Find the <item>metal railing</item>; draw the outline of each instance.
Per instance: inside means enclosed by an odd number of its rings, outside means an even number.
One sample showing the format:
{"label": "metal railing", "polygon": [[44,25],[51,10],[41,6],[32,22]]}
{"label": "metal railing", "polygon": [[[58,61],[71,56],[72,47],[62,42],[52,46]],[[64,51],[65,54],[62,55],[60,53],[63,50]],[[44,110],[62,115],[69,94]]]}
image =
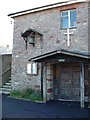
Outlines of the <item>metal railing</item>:
{"label": "metal railing", "polygon": [[11,67],[9,68],[0,75],[0,77],[5,74],[9,71],[11,71],[12,68]]}

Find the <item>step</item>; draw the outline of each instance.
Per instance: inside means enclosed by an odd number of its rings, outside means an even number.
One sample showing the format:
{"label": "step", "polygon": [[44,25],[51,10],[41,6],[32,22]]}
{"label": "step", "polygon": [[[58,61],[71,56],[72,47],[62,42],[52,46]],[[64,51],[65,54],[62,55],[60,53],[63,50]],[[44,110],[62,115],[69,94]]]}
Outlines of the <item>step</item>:
{"label": "step", "polygon": [[10,80],[6,83],[11,83],[13,81]]}
{"label": "step", "polygon": [[3,94],[7,94],[7,95],[11,93],[8,91],[2,91]]}
{"label": "step", "polygon": [[11,83],[11,78],[8,79],[10,80],[6,83],[4,83],[6,84],[1,87],[3,88],[0,88],[0,94],[10,94],[11,90],[12,90]]}
{"label": "step", "polygon": [[3,88],[12,88],[11,85],[3,85]]}
{"label": "step", "polygon": [[5,85],[12,85],[10,84],[12,83],[9,82],[5,83]]}
{"label": "step", "polygon": [[9,88],[0,88],[1,91],[11,91],[11,89]]}

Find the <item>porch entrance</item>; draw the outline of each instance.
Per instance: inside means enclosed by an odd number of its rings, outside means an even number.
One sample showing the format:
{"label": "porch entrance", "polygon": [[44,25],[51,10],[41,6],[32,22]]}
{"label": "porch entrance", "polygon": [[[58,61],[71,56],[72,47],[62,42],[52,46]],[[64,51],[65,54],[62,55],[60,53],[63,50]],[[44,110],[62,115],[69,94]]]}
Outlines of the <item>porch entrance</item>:
{"label": "porch entrance", "polygon": [[53,90],[54,95],[54,99],[58,99],[71,100],[79,101],[80,97],[80,64],[78,63],[58,63],[60,64],[55,64],[53,65],[54,69],[54,82],[53,80],[54,84],[54,92]]}

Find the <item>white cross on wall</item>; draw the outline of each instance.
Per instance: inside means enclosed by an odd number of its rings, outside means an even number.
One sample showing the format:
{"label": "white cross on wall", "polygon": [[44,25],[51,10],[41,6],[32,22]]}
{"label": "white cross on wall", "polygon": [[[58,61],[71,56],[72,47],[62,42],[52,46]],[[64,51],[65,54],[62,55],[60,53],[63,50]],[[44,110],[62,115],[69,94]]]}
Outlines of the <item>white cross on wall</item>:
{"label": "white cross on wall", "polygon": [[63,34],[67,35],[67,45],[70,46],[70,35],[74,34],[73,33],[72,31],[71,33],[68,27],[67,31],[68,32]]}

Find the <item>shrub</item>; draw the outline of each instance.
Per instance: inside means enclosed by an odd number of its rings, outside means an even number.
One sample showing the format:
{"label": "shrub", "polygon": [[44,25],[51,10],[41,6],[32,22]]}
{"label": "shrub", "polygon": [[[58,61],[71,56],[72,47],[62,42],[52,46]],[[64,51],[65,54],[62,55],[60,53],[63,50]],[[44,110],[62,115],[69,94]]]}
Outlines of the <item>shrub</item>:
{"label": "shrub", "polygon": [[27,97],[31,95],[31,94],[35,91],[29,88],[27,88],[27,89],[23,91],[22,96],[23,97]]}
{"label": "shrub", "polygon": [[29,88],[23,91],[22,92],[18,91],[15,90],[11,92],[10,96],[12,96],[18,98],[22,98],[34,101],[42,101],[42,97],[40,91],[39,90],[37,91],[33,90]]}
{"label": "shrub", "polygon": [[13,97],[15,96],[16,97],[22,97],[22,93],[20,91],[14,90],[12,92],[11,90],[10,96],[14,96]]}

